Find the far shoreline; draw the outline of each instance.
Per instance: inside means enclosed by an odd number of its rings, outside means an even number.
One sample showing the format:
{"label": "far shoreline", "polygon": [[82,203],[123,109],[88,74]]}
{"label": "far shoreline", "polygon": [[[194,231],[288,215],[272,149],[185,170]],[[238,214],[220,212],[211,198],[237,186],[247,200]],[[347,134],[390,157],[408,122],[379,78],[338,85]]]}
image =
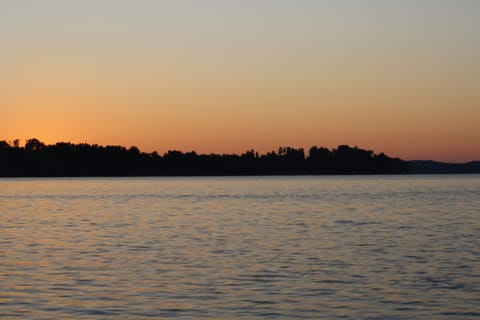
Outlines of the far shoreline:
{"label": "far shoreline", "polygon": [[437,176],[435,175],[444,176],[451,175],[455,176],[468,175],[466,176],[480,175],[480,172],[437,172],[435,173],[397,173],[387,174],[375,173],[369,174],[363,173],[357,174],[353,173],[343,174],[285,174],[281,175],[277,174],[233,175],[143,175],[123,175],[107,176],[103,175],[91,176],[7,176],[9,177],[0,176],[0,180],[35,179],[90,179],[96,178],[105,179],[114,178],[112,179],[133,178],[253,178],[257,177],[261,178],[290,177],[363,177],[372,177],[376,176],[383,177],[393,177],[398,176],[402,177],[417,176]]}
{"label": "far shoreline", "polygon": [[171,150],[161,155],[154,151],[150,153],[142,152],[136,147],[90,145],[86,143],[76,144],[65,142],[47,145],[37,139],[33,138],[26,141],[25,146],[20,146],[18,141],[13,142],[0,141],[0,177],[25,178],[43,177],[48,178],[63,177],[67,178],[82,177],[219,177],[252,176],[299,176],[390,175],[423,174],[471,174],[480,173],[480,161],[461,163],[448,163],[425,160],[406,161],[399,158],[390,157],[385,154],[346,145],[340,145],[332,150],[324,147],[312,146],[308,150],[287,146],[262,154],[252,149],[240,154],[199,154],[194,151],[186,152]]}

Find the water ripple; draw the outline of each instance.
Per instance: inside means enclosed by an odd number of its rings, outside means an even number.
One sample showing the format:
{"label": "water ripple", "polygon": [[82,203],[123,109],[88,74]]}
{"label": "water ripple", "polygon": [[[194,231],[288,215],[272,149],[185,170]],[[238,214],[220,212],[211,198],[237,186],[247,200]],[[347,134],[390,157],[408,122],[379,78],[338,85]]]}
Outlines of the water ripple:
{"label": "water ripple", "polygon": [[480,317],[480,215],[480,178],[472,176],[407,177],[293,177],[141,179],[40,179],[0,180],[0,319],[145,319],[149,318],[218,319],[419,319],[475,319]]}

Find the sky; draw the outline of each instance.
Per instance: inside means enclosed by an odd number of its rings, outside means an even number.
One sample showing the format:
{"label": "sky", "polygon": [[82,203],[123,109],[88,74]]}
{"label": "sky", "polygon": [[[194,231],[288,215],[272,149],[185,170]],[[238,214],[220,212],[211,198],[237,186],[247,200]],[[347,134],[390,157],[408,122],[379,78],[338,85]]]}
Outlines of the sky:
{"label": "sky", "polygon": [[261,152],[276,150],[279,146],[308,147],[315,145],[333,148],[342,143],[409,160],[420,159],[460,162],[480,159],[480,1],[474,0],[236,0],[130,0],[0,0],[0,140],[37,138],[46,143],[65,141],[109,145],[138,146],[142,151],[193,150],[202,153],[240,153],[252,148]]}

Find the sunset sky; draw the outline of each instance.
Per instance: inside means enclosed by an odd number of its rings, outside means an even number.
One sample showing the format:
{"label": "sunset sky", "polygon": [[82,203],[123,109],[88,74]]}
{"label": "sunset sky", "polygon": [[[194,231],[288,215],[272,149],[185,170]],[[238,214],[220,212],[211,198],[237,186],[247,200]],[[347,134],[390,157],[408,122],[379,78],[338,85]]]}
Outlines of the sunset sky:
{"label": "sunset sky", "polygon": [[287,145],[295,147],[351,145],[407,159],[429,159],[458,162],[480,159],[480,0],[330,0],[201,0],[129,0],[0,0],[0,140],[37,138],[47,143],[63,141],[136,146],[145,151],[192,150],[203,153],[239,153],[252,148],[264,153]]}

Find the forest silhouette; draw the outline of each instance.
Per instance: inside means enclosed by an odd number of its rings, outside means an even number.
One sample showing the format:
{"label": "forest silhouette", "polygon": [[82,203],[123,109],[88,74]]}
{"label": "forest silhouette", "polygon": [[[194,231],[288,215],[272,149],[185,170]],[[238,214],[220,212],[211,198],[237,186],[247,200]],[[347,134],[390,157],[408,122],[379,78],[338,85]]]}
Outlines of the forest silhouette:
{"label": "forest silhouette", "polygon": [[205,176],[238,175],[301,175],[340,174],[396,174],[409,172],[408,163],[397,158],[391,158],[382,153],[376,154],[372,151],[343,145],[331,150],[322,147],[312,146],[307,155],[303,148],[281,147],[276,151],[260,154],[252,149],[240,154],[198,154],[194,151],[184,152],[173,150],[160,155],[156,152],[148,153],[142,152],[135,146],[128,148],[121,146],[102,146],[94,144],[61,142],[51,145],[47,145],[35,138],[27,140],[23,147],[17,139],[13,142],[0,141],[0,177],[77,177],[100,176]]}

